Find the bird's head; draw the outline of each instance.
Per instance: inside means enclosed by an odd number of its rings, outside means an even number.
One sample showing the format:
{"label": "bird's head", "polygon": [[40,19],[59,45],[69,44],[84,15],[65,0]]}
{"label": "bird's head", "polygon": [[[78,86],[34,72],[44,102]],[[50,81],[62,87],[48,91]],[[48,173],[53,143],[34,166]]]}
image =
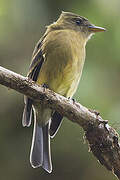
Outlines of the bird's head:
{"label": "bird's head", "polygon": [[87,21],[89,20],[81,16],[77,15],[73,13],[67,12],[62,12],[59,18],[55,23],[55,25],[58,25],[55,27],[58,27],[62,29],[71,29],[77,32],[85,38],[86,38],[86,40],[90,38],[92,34],[97,33],[95,32],[100,32],[105,31],[105,29],[101,27],[95,26],[96,25],[89,23],[91,22]]}

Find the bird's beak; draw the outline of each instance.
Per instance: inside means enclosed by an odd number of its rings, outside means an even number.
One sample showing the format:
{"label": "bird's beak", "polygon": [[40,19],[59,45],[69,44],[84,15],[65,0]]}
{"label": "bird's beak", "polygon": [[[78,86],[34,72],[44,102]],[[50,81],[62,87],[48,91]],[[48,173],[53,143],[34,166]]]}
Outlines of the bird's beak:
{"label": "bird's beak", "polygon": [[93,25],[89,25],[88,28],[89,31],[94,33],[98,32],[102,32],[107,30],[104,28]]}

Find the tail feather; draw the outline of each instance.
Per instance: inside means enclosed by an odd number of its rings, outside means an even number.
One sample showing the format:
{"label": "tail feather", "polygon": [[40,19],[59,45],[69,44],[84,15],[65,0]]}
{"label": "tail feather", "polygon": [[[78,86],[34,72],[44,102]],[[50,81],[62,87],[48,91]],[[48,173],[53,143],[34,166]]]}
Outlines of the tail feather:
{"label": "tail feather", "polygon": [[50,173],[52,172],[52,168],[51,157],[50,146],[50,142],[49,127],[49,123],[41,129],[43,129],[43,141],[44,139],[43,148],[43,162],[42,167],[47,171]]}
{"label": "tail feather", "polygon": [[25,105],[22,119],[22,124],[25,128],[25,126],[29,127],[31,125],[32,113],[32,100],[26,97],[25,98]]}
{"label": "tail feather", "polygon": [[48,131],[49,129],[49,122],[46,126],[42,127],[39,126],[37,122],[36,124],[36,118],[34,117],[35,118],[34,123],[33,137],[32,142],[30,157],[30,162],[33,168],[36,168],[42,166],[47,172],[51,173],[52,169],[51,159],[50,146],[50,136]]}
{"label": "tail feather", "polygon": [[62,123],[63,116],[59,113],[56,111],[55,111],[52,116],[50,128],[49,132],[50,130],[50,134],[51,138],[55,138],[54,137],[58,131]]}
{"label": "tail feather", "polygon": [[30,162],[33,168],[36,168],[42,166],[43,160],[43,132],[42,127],[39,127],[38,124],[37,125],[35,120],[34,125],[33,136],[31,149],[30,158]]}

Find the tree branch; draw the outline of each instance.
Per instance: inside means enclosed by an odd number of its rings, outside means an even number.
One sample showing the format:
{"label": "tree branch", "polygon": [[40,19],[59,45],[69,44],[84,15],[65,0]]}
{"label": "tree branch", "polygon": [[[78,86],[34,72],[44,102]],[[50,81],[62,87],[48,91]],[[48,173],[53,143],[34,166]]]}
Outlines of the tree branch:
{"label": "tree branch", "polygon": [[27,78],[6,69],[2,67],[0,67],[0,84],[15,90],[29,97],[38,103],[44,104],[47,108],[48,107],[57,111],[67,118],[73,122],[77,123],[79,125],[84,129],[86,138],[88,142],[89,147],[91,151],[96,157],[102,165],[104,165],[107,169],[111,171],[120,179],[120,146],[118,142],[118,135],[114,129],[108,125],[107,121],[102,119],[99,114],[95,111],[88,110],[88,109],[80,104],[59,95],[48,89],[42,88],[44,87],[39,86],[32,81]]}

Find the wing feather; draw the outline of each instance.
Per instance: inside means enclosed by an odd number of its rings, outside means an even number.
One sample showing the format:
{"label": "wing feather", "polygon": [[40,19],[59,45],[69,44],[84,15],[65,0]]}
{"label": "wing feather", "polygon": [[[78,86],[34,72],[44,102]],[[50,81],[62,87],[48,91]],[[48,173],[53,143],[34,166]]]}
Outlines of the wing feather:
{"label": "wing feather", "polygon": [[[42,45],[42,40],[40,40],[37,44],[33,53],[32,60],[29,70],[28,75],[27,74],[28,78],[29,78],[36,82],[41,68],[44,61],[44,57],[43,56],[41,47]],[[32,115],[32,105],[33,101],[29,98],[25,96],[24,101],[25,101],[25,105],[23,115],[22,122],[23,126],[25,126],[29,127],[31,123]]]}

